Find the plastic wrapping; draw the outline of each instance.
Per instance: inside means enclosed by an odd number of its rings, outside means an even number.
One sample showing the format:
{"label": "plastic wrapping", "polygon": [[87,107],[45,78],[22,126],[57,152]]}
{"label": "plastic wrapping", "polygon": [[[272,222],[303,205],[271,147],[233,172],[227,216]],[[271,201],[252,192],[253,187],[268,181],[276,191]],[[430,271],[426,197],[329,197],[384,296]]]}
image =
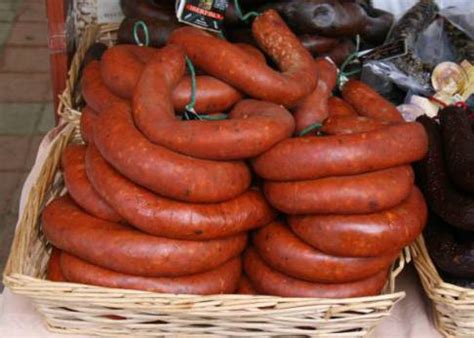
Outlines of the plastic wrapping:
{"label": "plastic wrapping", "polygon": [[[458,62],[465,58],[470,59],[474,56],[474,43],[471,39],[474,35],[474,8],[472,0],[455,0],[453,1],[436,1],[440,8],[436,17],[430,15],[425,11],[419,11],[418,24],[413,20],[413,28],[423,29],[417,32],[410,31],[409,44],[410,51],[408,55],[398,59],[368,62],[364,64],[364,70],[362,74],[362,80],[373,86],[389,99],[393,96],[391,92],[395,87],[421,95],[428,96],[434,92],[430,82],[430,76],[433,69],[437,64],[447,61]],[[396,7],[413,5],[414,1],[399,2],[396,6],[389,0],[382,8],[392,10],[391,6]],[[382,4],[376,1],[375,6]],[[401,101],[394,100],[399,105]],[[433,19],[427,22],[428,17]]]}

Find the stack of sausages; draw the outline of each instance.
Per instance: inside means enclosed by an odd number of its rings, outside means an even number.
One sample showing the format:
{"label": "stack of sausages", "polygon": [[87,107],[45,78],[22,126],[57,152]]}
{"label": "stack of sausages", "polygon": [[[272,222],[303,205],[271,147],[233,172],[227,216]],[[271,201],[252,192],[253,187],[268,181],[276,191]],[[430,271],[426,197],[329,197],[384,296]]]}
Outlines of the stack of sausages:
{"label": "stack of sausages", "polygon": [[[260,191],[251,187],[251,172],[244,160],[258,156],[294,133],[294,120],[290,112],[272,99],[278,86],[270,80],[280,80],[280,87],[293,96],[280,95],[286,100],[296,101],[314,89],[316,82],[311,58],[275,12],[268,12],[255,21],[256,33],[262,34],[263,45],[278,57],[282,46],[297,45],[293,52],[296,61],[284,60],[291,74],[279,73],[266,66],[261,53],[254,48],[234,45],[194,28],[186,27],[175,31],[167,46],[159,50],[143,47],[124,45],[109,48],[99,61],[91,61],[83,70],[82,90],[86,105],[81,120],[81,131],[87,145],[70,145],[64,152],[62,163],[68,195],[56,199],[45,208],[43,215],[43,230],[47,239],[61,251],[59,259],[54,259],[64,280],[96,285],[147,290],[159,292],[203,294],[230,293],[236,291],[241,273],[240,255],[246,246],[248,231],[269,224],[276,217]],[[196,109],[198,113],[213,113],[234,106],[226,120],[206,121],[200,120],[184,121],[176,117],[191,97],[191,78],[185,75],[185,52],[205,75],[197,76]],[[225,81],[223,50],[234,54],[235,66],[248,77],[238,78],[256,99],[242,99],[244,94],[232,85],[232,80]],[[255,74],[268,73],[261,78],[266,87],[256,87],[252,82]],[[275,31],[283,40],[265,40],[268,31]],[[286,84],[298,83],[299,92],[291,93],[294,87],[284,88]],[[250,69],[240,69],[246,63]],[[217,54],[212,58],[212,47]]]}
{"label": "stack of sausages", "polygon": [[[257,292],[286,296],[338,297],[365,296],[377,294],[384,286],[390,266],[402,248],[417,237],[425,225],[427,213],[424,199],[414,184],[414,176],[410,163],[424,157],[427,151],[427,137],[421,124],[404,122],[400,114],[392,105],[363,83],[351,79],[342,89],[343,100],[336,98],[337,105],[319,102],[317,106],[327,107],[325,113],[330,115],[324,122],[322,130],[326,135],[299,137],[286,140],[254,159],[253,167],[257,174],[265,179],[264,189],[266,197],[274,207],[287,215],[286,222],[273,223],[257,231],[253,239],[253,248],[247,252],[244,263],[246,273]],[[323,111],[317,116],[305,110],[295,116],[300,129],[325,118]],[[330,79],[326,84],[332,86],[334,76],[322,76],[332,71],[320,72],[320,82],[326,77]],[[331,69],[322,60],[319,69]],[[329,100],[327,92],[319,100]]]}
{"label": "stack of sausages", "polygon": [[[56,199],[46,207],[43,216],[43,232],[55,248],[50,265],[50,279],[105,286],[173,293],[210,294],[240,292],[287,296],[344,297],[372,295],[380,292],[386,281],[389,268],[403,246],[415,238],[424,226],[426,211],[423,199],[414,185],[410,163],[424,156],[427,146],[425,131],[418,123],[404,123],[396,109],[362,83],[350,82],[344,86],[343,100],[332,96],[338,69],[327,59],[314,59],[274,10],[268,10],[253,21],[253,37],[281,71],[269,67],[261,51],[248,45],[234,44],[193,27],[174,29],[165,47],[158,49],[120,44],[107,50],[99,61],[93,60],[85,67],[82,76],[82,92],[86,105],[81,116],[81,132],[87,145],[70,145],[63,154],[62,163],[68,195]],[[193,98],[196,114],[229,113],[226,120],[181,120],[180,115]],[[252,185],[251,169],[245,160],[250,160],[254,170],[264,181],[264,195]],[[194,96],[191,76],[186,75],[186,56],[198,70]],[[252,246],[244,253],[244,267],[247,277],[242,277],[241,258],[247,244],[247,232],[255,230]],[[266,201],[265,196],[272,206],[287,215],[286,224],[275,221],[276,212]],[[321,122],[327,136],[315,136],[314,131]]]}

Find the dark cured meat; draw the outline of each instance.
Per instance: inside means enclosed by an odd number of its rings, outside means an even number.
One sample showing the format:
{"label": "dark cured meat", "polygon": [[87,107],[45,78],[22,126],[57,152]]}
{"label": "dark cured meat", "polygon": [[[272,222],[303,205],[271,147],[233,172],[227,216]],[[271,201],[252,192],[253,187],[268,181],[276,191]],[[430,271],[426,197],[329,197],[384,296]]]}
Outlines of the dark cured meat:
{"label": "dark cured meat", "polygon": [[451,180],[459,189],[471,192],[474,192],[474,134],[471,128],[469,117],[463,109],[454,107],[449,107],[440,111],[441,130],[443,141],[445,162]]}
{"label": "dark cured meat", "polygon": [[421,116],[416,120],[422,124],[428,134],[429,148],[427,156],[417,164],[417,178],[430,208],[446,222],[455,227],[466,230],[474,231],[474,197],[455,189],[447,175],[443,153],[440,129],[437,123],[426,116]]}
{"label": "dark cured meat", "polygon": [[438,216],[433,211],[430,215],[428,225],[424,233],[426,243],[430,256],[437,267],[441,270],[453,276],[464,278],[474,278],[474,233],[456,229],[447,224]]}

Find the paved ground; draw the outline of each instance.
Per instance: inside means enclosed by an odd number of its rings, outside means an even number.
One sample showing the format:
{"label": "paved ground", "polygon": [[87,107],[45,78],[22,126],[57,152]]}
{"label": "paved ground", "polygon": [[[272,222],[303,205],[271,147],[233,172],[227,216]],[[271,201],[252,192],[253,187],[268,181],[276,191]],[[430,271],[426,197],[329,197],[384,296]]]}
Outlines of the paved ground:
{"label": "paved ground", "polygon": [[[54,124],[54,119],[49,69],[49,58],[47,46],[47,30],[45,10],[45,4],[43,0],[0,0],[0,271],[3,272],[5,262],[9,252],[17,216],[19,194],[24,180],[33,163],[38,145],[42,137]],[[4,287],[0,283],[0,292]]]}

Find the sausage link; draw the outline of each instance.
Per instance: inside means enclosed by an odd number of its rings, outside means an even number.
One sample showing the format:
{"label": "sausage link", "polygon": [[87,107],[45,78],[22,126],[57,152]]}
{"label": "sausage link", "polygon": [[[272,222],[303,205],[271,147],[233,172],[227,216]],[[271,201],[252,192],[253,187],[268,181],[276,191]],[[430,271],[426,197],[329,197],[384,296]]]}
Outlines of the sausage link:
{"label": "sausage link", "polygon": [[66,279],[63,274],[60,264],[61,251],[54,247],[53,246],[50,258],[48,264],[46,279],[51,281],[62,282],[66,282]]}
{"label": "sausage link", "polygon": [[193,240],[201,240],[226,237],[266,225],[274,218],[273,212],[259,191],[250,190],[235,198],[225,202],[213,204],[197,204],[185,203],[165,198],[155,194],[146,189],[139,186],[128,180],[111,167],[102,157],[93,145],[89,145],[86,158],[87,172],[93,185],[105,200],[109,202],[128,222],[143,231],[154,235],[170,238]]}
{"label": "sausage link", "polygon": [[87,104],[91,109],[100,114],[100,113],[116,103],[123,103],[123,100],[111,93],[103,83],[100,70],[100,65],[98,61],[91,61],[84,69],[82,77],[82,94]]}
{"label": "sausage link", "polygon": [[301,44],[298,39],[290,30],[278,14],[272,10],[268,10],[254,20],[252,28],[255,38],[263,50],[268,53],[282,71],[282,73],[277,72],[268,66],[263,64],[237,46],[196,28],[190,27],[184,27],[176,30],[170,35],[169,43],[182,46],[185,52],[195,65],[209,74],[218,78],[255,98],[280,104],[288,107],[305,97],[315,89],[317,82],[315,66],[312,56]]}
{"label": "sausage link", "polygon": [[[126,99],[131,99],[135,88],[139,80],[145,66],[159,50],[145,47],[141,47],[134,45],[117,45],[107,50],[101,62],[101,74],[104,82],[111,92],[120,97]],[[194,108],[198,113],[212,113],[226,110],[230,108],[243,97],[241,93],[231,86],[213,77],[204,75],[200,76],[196,76],[196,102]],[[185,75],[174,89],[172,97],[175,110],[182,112],[191,100],[191,78]],[[239,44],[239,48],[250,54],[251,58],[255,58],[261,63],[265,63],[265,57],[254,47],[243,44]]]}
{"label": "sausage link", "polygon": [[188,294],[205,295],[229,293],[233,293],[237,288],[241,272],[241,261],[240,257],[236,257],[216,268],[208,271],[186,276],[176,277],[145,277],[121,273],[106,269],[87,262],[64,252],[61,256],[61,266],[65,276],[69,282],[87,284],[106,287],[148,291],[153,292],[179,294]]}
{"label": "sausage link", "polygon": [[386,283],[388,273],[387,269],[382,270],[376,274],[365,279],[353,282],[331,284],[323,283],[315,283],[293,278],[269,267],[253,248],[249,248],[246,252],[244,258],[244,269],[255,288],[258,293],[276,296],[289,297],[305,297],[328,298],[342,298],[372,296],[379,294]]}
{"label": "sausage link", "polygon": [[102,57],[100,64],[101,75],[104,83],[113,94],[125,99],[130,99],[143,70],[145,64],[156,54],[158,50],[150,47],[141,47],[133,45],[117,45],[107,50]]}
{"label": "sausage link", "polygon": [[301,101],[298,105],[294,113],[296,128],[295,132],[299,133],[308,127],[316,123],[321,123],[328,117],[328,99],[331,95],[332,91],[336,84],[338,70],[335,64],[330,60],[326,58],[320,58],[315,60],[316,68],[317,66],[318,83],[314,91]]}
{"label": "sausage link", "polygon": [[[251,100],[242,101],[230,112],[228,120],[212,121],[187,121],[177,120],[173,110],[169,104],[173,82],[169,81],[171,76],[182,75],[184,60],[184,56],[178,46],[169,46],[164,48],[147,64],[137,85],[133,100],[133,108],[134,120],[137,126],[151,141],[178,152],[195,157],[216,160],[242,159],[255,156],[267,150],[281,140],[290,137],[294,128],[294,121],[290,113],[280,106],[266,102]],[[170,67],[170,60],[179,60],[174,67]]]}
{"label": "sausage link", "polygon": [[190,202],[218,202],[227,200],[235,197],[246,191],[250,184],[250,171],[244,162],[219,162],[202,160],[182,155],[150,142],[137,130],[131,115],[131,108],[126,102],[110,93],[99,77],[101,86],[98,91],[105,91],[107,95],[115,97],[116,103],[101,113],[96,123],[94,142],[104,158],[117,170],[132,181],[145,187],[161,195]]}
{"label": "sausage link", "polygon": [[346,101],[356,110],[358,114],[362,116],[394,122],[399,122],[404,121],[402,115],[393,104],[384,98],[368,85],[360,81],[354,80],[349,80],[344,86],[342,90],[342,98]]}
{"label": "sausage link", "polygon": [[69,145],[65,150],[62,157],[62,165],[64,172],[64,178],[65,184],[69,193],[76,203],[86,211],[95,217],[114,222],[122,221],[122,217],[98,194],[87,177],[85,165],[86,146],[82,145]]}
{"label": "sausage link", "polygon": [[279,181],[308,180],[322,177],[358,174],[392,167],[410,163],[424,157],[428,148],[427,135],[420,123],[402,123],[365,133],[319,137],[308,137],[288,139],[281,142],[265,153],[253,160],[253,166],[258,175],[266,179]]}
{"label": "sausage link", "polygon": [[[194,108],[197,113],[204,114],[210,114],[227,110],[243,98],[243,95],[237,90],[223,82],[211,76],[202,75],[196,77],[196,99]],[[191,96],[192,88],[190,76],[184,76],[172,92],[172,97],[174,109],[179,112],[183,112],[185,108],[191,101]]]}
{"label": "sausage link", "polygon": [[235,45],[239,47],[239,48],[255,58],[255,59],[263,64],[266,64],[266,58],[264,54],[256,47],[250,44],[246,43],[235,43]]}
{"label": "sausage link", "polygon": [[85,213],[76,206],[69,197],[65,196],[55,200],[48,205],[43,212],[43,231],[46,237],[53,245],[66,252],[74,255],[89,262],[111,270],[128,274],[153,277],[174,277],[198,273],[214,269],[230,259],[239,255],[246,245],[246,235],[243,234],[221,239],[210,240],[206,242],[200,242],[168,239],[145,234],[126,226],[98,219]]}
{"label": "sausage link", "polygon": [[314,215],[290,216],[287,221],[297,236],[317,249],[331,255],[352,257],[357,256],[367,257],[372,256],[385,255],[401,249],[415,240],[425,226],[427,215],[427,209],[422,195],[417,188],[414,188],[409,197],[401,204],[393,208],[376,213],[357,215]]}
{"label": "sausage link", "polygon": [[280,223],[274,222],[267,226],[258,230],[253,239],[254,245],[263,260],[273,268],[292,277],[312,282],[323,283],[342,283],[355,281],[367,278],[381,271],[387,270],[399,254],[393,253],[387,255],[374,257],[342,257],[332,256],[319,251],[301,240],[285,226]]}
{"label": "sausage link", "polygon": [[328,116],[330,117],[343,116],[357,116],[357,112],[345,101],[338,97],[334,96],[333,96],[328,99]]}
{"label": "sausage link", "polygon": [[93,128],[95,124],[97,119],[98,113],[94,111],[88,106],[86,106],[82,111],[80,121],[80,130],[81,136],[85,143],[92,143],[93,141]]}
{"label": "sausage link", "polygon": [[298,215],[305,214],[361,214],[375,212],[396,206],[408,197],[411,192],[414,181],[414,174],[410,165],[396,167],[352,176],[328,177],[314,180],[287,182],[279,182],[265,181],[264,186],[265,196],[272,206],[285,213]]}
{"label": "sausage link", "polygon": [[255,289],[246,275],[242,274],[240,279],[239,282],[237,292],[239,294],[252,295],[256,295],[257,293]]}
{"label": "sausage link", "polygon": [[340,135],[361,133],[368,132],[379,129],[383,128],[389,125],[389,122],[378,120],[372,118],[368,118],[360,116],[337,116],[333,117],[330,117],[324,121],[321,131],[329,135]]}

